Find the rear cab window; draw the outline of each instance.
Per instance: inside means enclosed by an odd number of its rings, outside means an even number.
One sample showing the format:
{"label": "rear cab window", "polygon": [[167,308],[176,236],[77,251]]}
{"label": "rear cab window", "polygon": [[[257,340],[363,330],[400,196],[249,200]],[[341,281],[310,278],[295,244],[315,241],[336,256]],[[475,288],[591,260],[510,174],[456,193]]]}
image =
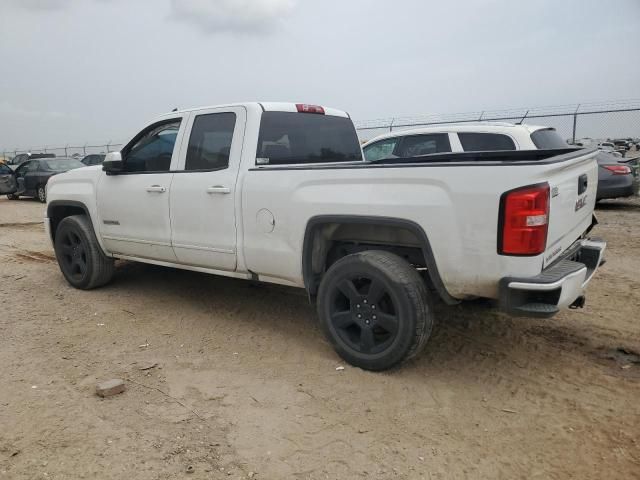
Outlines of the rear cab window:
{"label": "rear cab window", "polygon": [[459,132],[458,135],[459,139],[464,151],[493,151],[516,150],[516,146],[514,142],[509,136],[502,134],[487,133],[467,132]]}
{"label": "rear cab window", "polygon": [[262,113],[257,152],[256,165],[308,164],[315,163],[350,162],[362,160],[362,153],[357,135],[352,122],[349,118],[324,114],[269,111]]}
{"label": "rear cab window", "polygon": [[560,136],[554,128],[547,128],[545,129],[541,129],[534,132],[530,135],[532,141],[537,149],[553,149],[572,148]]}

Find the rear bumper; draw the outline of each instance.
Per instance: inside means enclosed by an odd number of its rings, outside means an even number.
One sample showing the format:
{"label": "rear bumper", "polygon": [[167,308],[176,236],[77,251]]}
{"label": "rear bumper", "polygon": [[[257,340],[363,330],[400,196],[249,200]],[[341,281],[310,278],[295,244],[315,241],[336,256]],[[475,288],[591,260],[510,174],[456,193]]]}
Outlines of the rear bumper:
{"label": "rear bumper", "polygon": [[548,318],[558,313],[560,309],[573,306],[581,306],[584,302],[584,290],[597,269],[604,261],[605,241],[598,239],[586,239],[578,241],[569,251],[569,256],[556,262],[534,277],[525,278],[507,277],[500,280],[500,308],[511,315]]}
{"label": "rear bumper", "polygon": [[597,195],[598,200],[602,199],[613,198],[626,197],[634,195],[635,191],[633,181],[633,177],[630,175],[620,175],[618,176],[612,176],[606,179],[600,180],[598,184]]}

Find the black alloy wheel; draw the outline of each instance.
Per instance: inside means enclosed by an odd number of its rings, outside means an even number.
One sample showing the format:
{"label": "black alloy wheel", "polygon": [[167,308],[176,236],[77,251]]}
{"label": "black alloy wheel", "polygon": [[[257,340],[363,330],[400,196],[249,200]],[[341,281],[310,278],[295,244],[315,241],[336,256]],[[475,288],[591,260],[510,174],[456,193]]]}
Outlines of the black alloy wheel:
{"label": "black alloy wheel", "polygon": [[61,267],[65,273],[75,281],[81,281],[87,272],[87,249],[78,233],[71,230],[66,230],[60,241],[59,247],[60,255],[59,259]]}
{"label": "black alloy wheel", "polygon": [[415,356],[426,343],[433,325],[433,310],[425,282],[415,268],[404,259],[390,252],[371,250],[345,256],[334,263],[323,276],[318,294],[318,312],[321,326],[325,335],[339,355],[353,365],[370,370],[382,370],[390,368]]}
{"label": "black alloy wheel", "polygon": [[97,240],[89,217],[85,215],[72,215],[61,220],[56,229],[54,241],[54,247],[59,266],[65,278],[73,287],[86,290],[104,285],[110,281],[114,273],[114,259],[105,255]]}

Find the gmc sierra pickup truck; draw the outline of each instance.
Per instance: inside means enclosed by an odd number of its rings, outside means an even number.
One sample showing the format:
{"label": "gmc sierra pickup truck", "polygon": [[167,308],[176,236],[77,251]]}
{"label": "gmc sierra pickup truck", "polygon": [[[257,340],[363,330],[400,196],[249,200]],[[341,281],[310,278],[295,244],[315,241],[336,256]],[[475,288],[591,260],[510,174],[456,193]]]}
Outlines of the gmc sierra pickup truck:
{"label": "gmc sierra pickup truck", "polygon": [[331,108],[295,103],[247,103],[172,112],[148,124],[119,152],[109,153],[102,166],[80,168],[55,176],[48,182],[45,224],[64,278],[75,288],[90,289],[109,283],[114,271],[114,259],[124,259],[303,288],[316,304],[321,328],[339,355],[352,364],[370,370],[384,370],[416,355],[427,342],[434,320],[432,303],[437,297],[448,305],[480,297],[494,299],[499,308],[513,315],[550,317],[566,306],[583,306],[585,287],[602,261],[605,242],[587,237],[593,226],[597,181],[595,151],[572,149],[490,152],[464,152],[364,161],[354,126],[346,113]]}

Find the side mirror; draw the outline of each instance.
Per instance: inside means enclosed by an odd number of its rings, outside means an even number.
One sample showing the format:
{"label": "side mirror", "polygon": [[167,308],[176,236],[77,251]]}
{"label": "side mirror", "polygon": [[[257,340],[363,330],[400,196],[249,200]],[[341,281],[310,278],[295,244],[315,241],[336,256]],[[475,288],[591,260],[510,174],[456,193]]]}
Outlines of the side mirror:
{"label": "side mirror", "polygon": [[122,157],[120,152],[111,152],[106,154],[105,158],[102,164],[102,170],[108,174],[117,174],[123,171],[123,164]]}

